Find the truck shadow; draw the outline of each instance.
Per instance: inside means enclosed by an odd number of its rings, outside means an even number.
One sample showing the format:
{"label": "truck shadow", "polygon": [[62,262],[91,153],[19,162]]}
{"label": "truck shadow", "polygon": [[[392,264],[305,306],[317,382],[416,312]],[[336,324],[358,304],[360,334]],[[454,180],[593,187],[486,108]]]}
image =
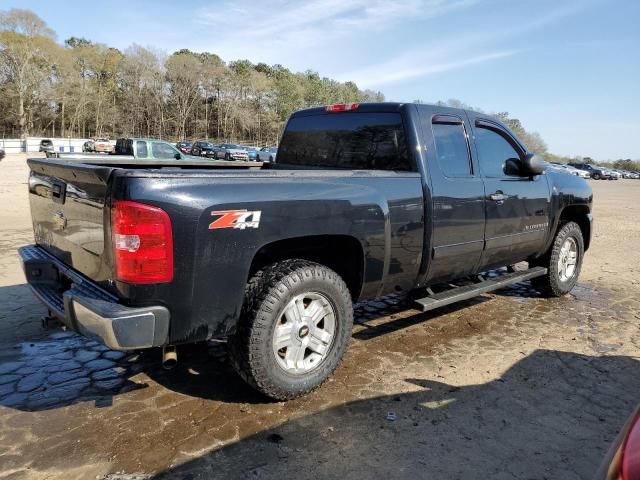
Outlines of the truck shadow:
{"label": "truck shadow", "polygon": [[407,379],[412,392],[358,400],[288,421],[217,449],[212,438],[211,452],[156,474],[153,479],[227,479],[244,478],[279,479],[294,476],[301,479],[332,478],[352,479],[373,478],[447,478],[468,479],[491,478],[591,478],[617,433],[640,399],[640,362],[625,356],[590,356],[558,351],[538,350],[514,364],[499,378],[482,384],[459,386],[421,379]]}

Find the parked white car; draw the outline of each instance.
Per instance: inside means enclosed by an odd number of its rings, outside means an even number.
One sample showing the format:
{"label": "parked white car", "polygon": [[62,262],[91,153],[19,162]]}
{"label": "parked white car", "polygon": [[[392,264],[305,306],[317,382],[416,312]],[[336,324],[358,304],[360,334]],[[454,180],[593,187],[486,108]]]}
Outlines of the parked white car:
{"label": "parked white car", "polygon": [[578,169],[569,165],[558,163],[553,162],[549,165],[552,169],[565,172],[586,179],[590,178],[590,173],[587,171]]}
{"label": "parked white car", "polygon": [[262,147],[258,152],[258,161],[266,162],[267,161],[271,162],[275,161],[277,155],[277,151],[278,151],[277,147]]}
{"label": "parked white car", "polygon": [[94,152],[103,153],[111,153],[114,149],[114,145],[107,139],[99,138],[94,140],[93,144]]}

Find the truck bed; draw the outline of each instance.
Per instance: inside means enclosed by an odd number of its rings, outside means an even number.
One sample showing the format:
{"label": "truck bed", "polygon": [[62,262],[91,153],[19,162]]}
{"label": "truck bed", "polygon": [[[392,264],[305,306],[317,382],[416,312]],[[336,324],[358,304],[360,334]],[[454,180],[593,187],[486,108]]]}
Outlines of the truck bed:
{"label": "truck bed", "polygon": [[[257,161],[250,162],[242,161],[212,160],[176,160],[170,159],[158,161],[156,160],[140,160],[136,159],[132,156],[120,155],[106,155],[97,153],[93,154],[89,153],[79,154],[57,154],[47,156],[47,160],[56,161],[64,161],[96,165],[111,166],[123,168],[183,168],[187,169],[200,168],[208,169],[215,168],[219,168],[226,169],[231,168],[235,169],[240,168],[261,168],[266,163]],[[39,159],[31,159],[30,160],[36,161]]]}

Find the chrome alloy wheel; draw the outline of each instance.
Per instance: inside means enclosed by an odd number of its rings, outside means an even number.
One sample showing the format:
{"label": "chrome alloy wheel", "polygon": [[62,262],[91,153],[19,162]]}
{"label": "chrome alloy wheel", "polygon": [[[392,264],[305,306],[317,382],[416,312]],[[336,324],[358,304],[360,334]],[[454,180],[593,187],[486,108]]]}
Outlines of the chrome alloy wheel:
{"label": "chrome alloy wheel", "polygon": [[318,367],[327,356],[331,348],[336,332],[336,314],[333,306],[323,295],[313,292],[308,292],[296,296],[287,305],[278,318],[278,322],[274,329],[272,343],[274,355],[279,366],[288,373],[296,375],[308,373]]}
{"label": "chrome alloy wheel", "polygon": [[575,239],[571,237],[567,237],[560,250],[558,260],[558,273],[560,281],[565,282],[571,279],[575,274],[577,265],[578,249]]}

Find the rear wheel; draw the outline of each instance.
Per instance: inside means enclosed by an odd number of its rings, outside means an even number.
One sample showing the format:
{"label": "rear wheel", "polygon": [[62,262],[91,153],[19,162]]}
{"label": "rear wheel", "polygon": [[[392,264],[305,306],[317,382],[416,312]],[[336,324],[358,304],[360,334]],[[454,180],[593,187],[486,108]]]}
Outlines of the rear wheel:
{"label": "rear wheel", "polygon": [[245,381],[262,393],[277,400],[287,400],[306,394],[319,386],[330,376],[340,363],[350,339],[353,322],[353,312],[350,294],[346,285],[339,275],[329,268],[319,264],[303,260],[286,260],[267,267],[256,274],[248,283],[242,315],[236,334],[229,339],[229,350],[232,364]]}
{"label": "rear wheel", "polygon": [[562,296],[569,292],[576,284],[581,268],[584,251],[584,244],[582,231],[576,222],[566,222],[559,228],[553,243],[548,253],[538,261],[534,265],[547,267],[548,271],[546,275],[532,279],[532,286],[545,295],[552,296]]}

